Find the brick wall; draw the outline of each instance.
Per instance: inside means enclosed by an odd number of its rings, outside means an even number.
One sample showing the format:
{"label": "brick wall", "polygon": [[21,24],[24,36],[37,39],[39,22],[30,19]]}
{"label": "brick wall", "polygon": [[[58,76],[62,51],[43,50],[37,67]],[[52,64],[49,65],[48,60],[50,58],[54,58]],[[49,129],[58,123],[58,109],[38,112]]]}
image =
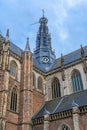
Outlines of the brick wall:
{"label": "brick wall", "polygon": [[37,91],[34,89],[33,92],[33,113],[35,114],[37,110],[39,110],[42,105],[44,102],[44,96],[41,92]]}
{"label": "brick wall", "polygon": [[6,130],[17,130],[17,125],[13,124],[15,123],[10,124],[12,123],[6,123]]}
{"label": "brick wall", "polygon": [[[35,130],[44,130],[44,125],[42,124],[38,125],[37,125],[32,129]],[[54,130],[54,129],[53,128],[53,130]]]}

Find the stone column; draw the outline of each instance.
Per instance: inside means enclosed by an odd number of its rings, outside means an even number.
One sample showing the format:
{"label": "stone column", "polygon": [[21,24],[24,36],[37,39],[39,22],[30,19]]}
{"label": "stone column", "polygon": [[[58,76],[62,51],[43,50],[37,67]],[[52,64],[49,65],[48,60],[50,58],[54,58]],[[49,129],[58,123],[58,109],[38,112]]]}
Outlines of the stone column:
{"label": "stone column", "polygon": [[44,130],[49,130],[49,115],[47,114],[45,115],[44,116]]}
{"label": "stone column", "polygon": [[74,130],[82,130],[80,129],[79,120],[79,108],[76,106],[74,106],[73,109],[73,120]]}

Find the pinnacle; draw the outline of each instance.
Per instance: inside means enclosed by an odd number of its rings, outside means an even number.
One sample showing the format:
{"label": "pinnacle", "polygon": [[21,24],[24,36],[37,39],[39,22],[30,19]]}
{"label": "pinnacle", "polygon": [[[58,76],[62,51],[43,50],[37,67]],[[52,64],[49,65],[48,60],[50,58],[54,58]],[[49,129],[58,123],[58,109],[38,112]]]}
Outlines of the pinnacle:
{"label": "pinnacle", "polygon": [[9,29],[7,29],[6,36],[10,37],[9,36]]}
{"label": "pinnacle", "polygon": [[82,46],[82,43],[81,45],[81,54],[84,54],[84,50]]}
{"label": "pinnacle", "polygon": [[25,51],[30,51],[29,39],[27,36],[26,48],[25,46]]}
{"label": "pinnacle", "polygon": [[6,36],[6,41],[10,40],[9,39],[9,29],[7,29]]}

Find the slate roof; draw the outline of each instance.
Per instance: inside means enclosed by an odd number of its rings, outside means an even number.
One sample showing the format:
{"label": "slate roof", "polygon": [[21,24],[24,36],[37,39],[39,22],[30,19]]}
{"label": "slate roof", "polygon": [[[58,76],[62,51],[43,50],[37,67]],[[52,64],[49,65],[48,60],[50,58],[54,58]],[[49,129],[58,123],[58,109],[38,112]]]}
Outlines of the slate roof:
{"label": "slate roof", "polygon": [[[81,59],[81,49],[79,49],[77,50],[72,52],[64,56],[63,55],[64,61],[64,65],[67,66],[72,65],[79,62]],[[51,72],[53,70],[61,67],[61,58],[57,58],[59,59],[56,59],[54,64],[51,69]],[[83,47],[85,54],[86,58],[87,56],[87,46]]]}
{"label": "slate roof", "polygon": [[[10,48],[9,48],[11,52],[12,52],[17,55],[21,57],[21,55],[23,51],[23,50],[16,45],[14,44],[10,41]],[[0,48],[5,41],[6,40],[5,37],[3,37],[0,33]]]}
{"label": "slate roof", "polygon": [[21,57],[21,55],[23,51],[22,49],[21,49],[17,46],[11,42],[10,45],[10,51],[11,51],[15,54]]}
{"label": "slate roof", "polygon": [[[81,49],[77,49],[79,50],[73,51],[73,52],[68,54],[64,56],[63,55],[64,60],[64,64],[66,68],[67,67],[75,64],[81,61]],[[40,70],[45,73],[50,72],[59,68],[61,68],[61,58],[59,58],[55,60],[54,64],[51,65],[49,69],[48,66],[45,65],[46,68],[44,70],[44,67],[40,65],[41,64],[37,62],[36,59],[33,59],[33,65]],[[19,56],[20,58],[21,56],[21,55],[23,51],[23,50],[11,42],[10,43],[10,51]],[[1,48],[1,44],[5,41],[5,39],[0,33],[0,46]],[[87,56],[87,46],[85,46],[84,48],[83,46],[85,54],[86,58]]]}
{"label": "slate roof", "polygon": [[[67,66],[67,67],[77,63],[80,61],[81,61],[81,49],[77,49],[79,50],[73,51],[73,52],[68,54],[62,57],[64,57],[64,65]],[[49,72],[56,69],[61,68],[61,58],[56,59],[54,63],[51,67],[49,67],[51,68],[46,71],[43,67],[43,66],[40,65],[40,63],[38,63],[36,59],[33,58],[33,65],[40,70],[45,73],[48,72]],[[21,57],[21,55],[23,51],[23,50],[19,48],[19,47],[12,43],[10,43],[10,50],[17,55]],[[87,46],[85,46],[84,48],[83,46],[85,54],[86,58],[87,56]]]}
{"label": "slate roof", "polygon": [[82,91],[68,95],[64,96],[59,99],[59,98],[53,100],[47,101],[46,101],[39,111],[32,117],[32,119],[36,119],[45,115],[46,114],[52,114],[65,111],[70,110],[71,110],[74,104],[77,104],[78,106],[79,107],[87,105],[87,90],[84,90]]}
{"label": "slate roof", "polygon": [[[68,54],[63,56],[64,59],[64,63],[65,67],[68,67],[75,64],[79,63],[81,60],[81,49],[79,49],[77,50],[72,52]],[[44,67],[42,66],[38,63],[36,63],[38,62],[34,60],[34,62],[33,62],[35,67],[36,67],[45,73],[50,72],[57,69],[61,68],[61,58],[57,58],[59,59],[56,59],[53,65],[49,67],[51,68],[47,69],[47,72],[46,69],[42,68]],[[83,47],[85,53],[86,59],[87,57],[87,46]]]}

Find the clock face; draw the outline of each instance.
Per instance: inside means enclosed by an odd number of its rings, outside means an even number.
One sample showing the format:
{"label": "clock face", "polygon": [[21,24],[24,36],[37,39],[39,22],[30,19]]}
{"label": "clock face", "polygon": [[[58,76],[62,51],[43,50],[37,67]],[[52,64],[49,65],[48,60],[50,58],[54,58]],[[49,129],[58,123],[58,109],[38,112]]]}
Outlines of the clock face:
{"label": "clock face", "polygon": [[49,62],[49,58],[47,57],[42,57],[42,61],[45,63],[48,63]]}

